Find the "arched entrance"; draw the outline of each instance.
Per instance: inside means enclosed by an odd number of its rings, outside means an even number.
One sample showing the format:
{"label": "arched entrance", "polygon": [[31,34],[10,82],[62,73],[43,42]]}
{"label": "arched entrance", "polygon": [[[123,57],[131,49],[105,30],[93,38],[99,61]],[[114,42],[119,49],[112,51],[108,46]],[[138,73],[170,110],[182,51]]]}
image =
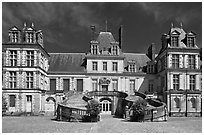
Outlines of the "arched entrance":
{"label": "arched entrance", "polygon": [[112,108],[112,106],[111,99],[107,98],[104,98],[100,100],[101,110],[101,114],[111,114]]}

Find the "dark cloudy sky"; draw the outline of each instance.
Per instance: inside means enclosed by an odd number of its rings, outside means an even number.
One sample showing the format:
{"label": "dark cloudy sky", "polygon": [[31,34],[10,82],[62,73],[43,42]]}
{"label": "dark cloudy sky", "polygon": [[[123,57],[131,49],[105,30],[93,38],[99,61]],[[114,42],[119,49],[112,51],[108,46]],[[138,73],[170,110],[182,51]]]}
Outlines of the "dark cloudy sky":
{"label": "dark cloudy sky", "polygon": [[27,22],[29,26],[33,21],[37,29],[43,30],[44,36],[44,46],[48,52],[88,52],[91,35],[90,25],[94,24],[96,26],[97,32],[101,30],[105,31],[105,20],[108,20],[108,28],[113,34],[116,40],[118,41],[118,29],[122,24],[124,29],[123,44],[123,52],[137,52],[146,53],[148,47],[153,41],[156,45],[156,50],[160,48],[161,44],[160,40],[163,33],[168,33],[172,21],[175,27],[176,26],[180,27],[180,22],[183,22],[183,27],[186,32],[192,31],[197,34],[197,45],[201,48],[202,40],[202,3],[142,3],[134,2],[128,3],[124,2],[120,3],[104,3],[99,2],[93,3],[94,2],[82,3],[27,3],[2,3],[2,22],[3,42],[8,42],[7,32],[10,27],[15,25],[19,28],[23,28],[23,23]]}

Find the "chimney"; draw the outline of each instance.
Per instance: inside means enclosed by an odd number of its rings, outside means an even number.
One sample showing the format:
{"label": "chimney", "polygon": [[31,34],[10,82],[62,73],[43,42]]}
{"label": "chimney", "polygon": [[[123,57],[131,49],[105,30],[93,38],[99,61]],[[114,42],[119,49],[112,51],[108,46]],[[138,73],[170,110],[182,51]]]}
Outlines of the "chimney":
{"label": "chimney", "polygon": [[122,24],[119,29],[119,45],[120,49],[122,49],[123,37],[123,29]]}

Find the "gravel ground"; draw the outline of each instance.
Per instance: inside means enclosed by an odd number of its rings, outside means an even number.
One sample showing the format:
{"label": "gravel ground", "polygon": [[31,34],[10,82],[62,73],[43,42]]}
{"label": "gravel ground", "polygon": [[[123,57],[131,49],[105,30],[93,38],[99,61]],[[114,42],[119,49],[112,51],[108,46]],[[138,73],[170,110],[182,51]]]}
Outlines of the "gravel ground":
{"label": "gravel ground", "polygon": [[65,122],[50,120],[53,118],[51,117],[36,116],[20,117],[3,117],[2,120],[2,132],[5,133],[202,133],[202,117],[191,117],[187,118],[183,117],[170,117],[167,122],[130,122],[123,120],[125,119],[114,118],[111,116],[106,115],[102,115],[101,117],[101,121],[96,123],[92,123],[70,122]]}

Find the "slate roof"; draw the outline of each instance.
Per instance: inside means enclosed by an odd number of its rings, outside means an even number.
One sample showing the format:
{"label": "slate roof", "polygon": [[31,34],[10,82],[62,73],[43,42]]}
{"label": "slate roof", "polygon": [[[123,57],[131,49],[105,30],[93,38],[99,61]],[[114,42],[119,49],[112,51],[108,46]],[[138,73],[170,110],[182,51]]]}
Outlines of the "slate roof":
{"label": "slate roof", "polygon": [[[85,73],[86,70],[85,65],[86,65],[85,60],[85,53],[49,53],[50,56],[49,63],[50,64],[48,72],[50,73],[55,72],[55,73],[57,72],[74,73]],[[151,60],[144,54],[138,53],[123,53],[125,57],[124,64],[126,68],[128,61],[135,61],[136,65],[137,71],[139,71],[139,68],[145,66],[147,61]]]}
{"label": "slate roof", "polygon": [[85,67],[83,66],[85,55],[85,53],[49,53],[50,55],[49,62],[49,66],[50,64],[48,72],[83,72],[85,71]]}
{"label": "slate roof", "polygon": [[116,42],[116,41],[113,36],[111,32],[100,32],[98,36],[97,40],[99,44],[99,50],[101,50],[105,47],[106,48],[110,48],[112,44],[115,44]]}

